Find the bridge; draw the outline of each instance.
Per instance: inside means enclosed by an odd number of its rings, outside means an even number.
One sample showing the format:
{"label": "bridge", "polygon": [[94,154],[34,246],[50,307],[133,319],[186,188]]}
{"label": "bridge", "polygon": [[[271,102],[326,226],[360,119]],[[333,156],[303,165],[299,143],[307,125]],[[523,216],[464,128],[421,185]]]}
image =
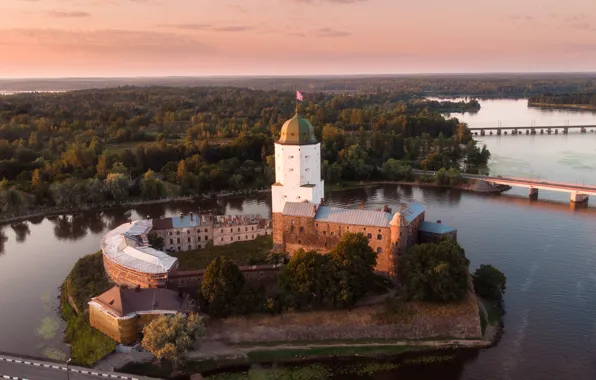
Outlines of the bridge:
{"label": "bridge", "polygon": [[0,355],[0,379],[25,380],[88,380],[109,379],[132,380],[152,380],[147,377],[111,372],[100,371],[92,369],[80,367],[54,362],[21,358],[14,356]]}
{"label": "bridge", "polygon": [[516,126],[504,127],[500,125],[495,127],[469,127],[468,129],[475,135],[485,136],[487,131],[492,136],[494,132],[498,136],[503,134],[506,135],[510,133],[514,135],[524,134],[524,130],[526,135],[547,134],[558,134],[560,129],[563,134],[568,134],[570,130],[576,129],[583,133],[592,132],[596,131],[596,125],[576,125],[572,126],[568,125],[542,126]]}
{"label": "bridge", "polygon": [[[537,199],[539,190],[544,190],[570,193],[570,202],[575,203],[587,202],[590,194],[596,196],[596,185],[583,185],[535,179],[504,176],[493,176],[468,174],[462,173],[462,178],[480,180],[496,185],[503,185],[513,187],[523,187],[529,189],[529,197],[532,199]],[[422,170],[413,170],[413,173],[420,175],[426,173]],[[438,172],[432,171],[426,171],[427,174],[435,175]]]}

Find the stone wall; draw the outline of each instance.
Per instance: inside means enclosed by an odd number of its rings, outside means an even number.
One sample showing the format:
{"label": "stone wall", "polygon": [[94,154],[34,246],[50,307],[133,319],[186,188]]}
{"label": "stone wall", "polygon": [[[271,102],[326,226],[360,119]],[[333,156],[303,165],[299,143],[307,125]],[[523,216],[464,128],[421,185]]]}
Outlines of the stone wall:
{"label": "stone wall", "polygon": [[[278,274],[281,269],[281,265],[256,265],[254,266],[245,266],[239,267],[240,271],[244,274],[245,280],[249,283],[254,284],[269,283],[276,280]],[[192,271],[177,271],[171,273],[168,279],[168,287],[175,288],[199,288],[206,270],[196,270]]]}
{"label": "stone wall", "polygon": [[286,313],[279,315],[252,315],[240,318],[231,318],[210,322],[204,339],[209,342],[221,342],[227,344],[257,344],[261,342],[281,342],[335,340],[388,339],[440,339],[444,338],[471,339],[481,338],[482,334],[476,297],[471,292],[461,303],[445,305],[413,302],[406,304],[407,311],[393,322],[386,322],[377,316],[387,311],[385,304],[361,307],[349,310],[322,311],[298,313]]}
{"label": "stone wall", "polygon": [[369,244],[373,250],[378,254],[376,271],[389,274],[393,272],[394,264],[392,252],[392,240],[390,228],[386,227],[364,226],[325,222],[318,222],[310,217],[299,217],[293,216],[281,215],[278,217],[282,220],[281,227],[281,235],[284,242],[285,251],[292,254],[299,249],[312,250],[322,253],[327,253],[333,249],[340,241],[345,232],[362,233],[369,238]]}

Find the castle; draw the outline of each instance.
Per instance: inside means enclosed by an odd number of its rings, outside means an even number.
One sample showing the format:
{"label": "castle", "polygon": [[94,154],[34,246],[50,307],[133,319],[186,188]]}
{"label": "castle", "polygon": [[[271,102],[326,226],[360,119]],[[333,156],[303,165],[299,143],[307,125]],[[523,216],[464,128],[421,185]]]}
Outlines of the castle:
{"label": "castle", "polygon": [[321,178],[321,164],[320,143],[316,140],[312,125],[297,114],[282,126],[280,138],[275,144],[275,167],[276,181],[272,186],[272,204],[273,242],[276,248],[291,255],[299,249],[312,250],[324,253],[331,251],[340,240],[343,233],[349,232],[362,233],[368,237],[371,248],[378,254],[376,271],[395,278],[399,256],[411,246],[421,241],[432,241],[447,237],[456,240],[457,231],[439,223],[430,223],[425,221],[425,209],[420,203],[401,204],[395,213],[388,207],[378,211],[329,207],[324,205],[324,182]]}

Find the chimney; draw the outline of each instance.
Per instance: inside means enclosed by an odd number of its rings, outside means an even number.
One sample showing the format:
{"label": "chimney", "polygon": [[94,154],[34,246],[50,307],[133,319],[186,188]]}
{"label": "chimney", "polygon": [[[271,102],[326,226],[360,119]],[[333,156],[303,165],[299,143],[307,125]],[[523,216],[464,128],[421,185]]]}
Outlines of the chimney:
{"label": "chimney", "polygon": [[193,220],[194,220],[193,212],[191,212],[189,214],[191,222]]}
{"label": "chimney", "polygon": [[364,202],[361,202],[360,205],[360,210],[364,210]]}
{"label": "chimney", "polygon": [[437,220],[437,224],[441,224],[441,220]]}

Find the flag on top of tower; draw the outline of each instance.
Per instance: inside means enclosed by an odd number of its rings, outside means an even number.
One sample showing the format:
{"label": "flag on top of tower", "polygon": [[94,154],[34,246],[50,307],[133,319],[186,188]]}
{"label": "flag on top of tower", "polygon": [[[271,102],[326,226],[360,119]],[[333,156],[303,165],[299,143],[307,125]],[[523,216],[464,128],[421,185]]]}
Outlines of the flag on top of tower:
{"label": "flag on top of tower", "polygon": [[303,101],[303,95],[299,92],[301,91],[296,91],[296,99],[299,101]]}

